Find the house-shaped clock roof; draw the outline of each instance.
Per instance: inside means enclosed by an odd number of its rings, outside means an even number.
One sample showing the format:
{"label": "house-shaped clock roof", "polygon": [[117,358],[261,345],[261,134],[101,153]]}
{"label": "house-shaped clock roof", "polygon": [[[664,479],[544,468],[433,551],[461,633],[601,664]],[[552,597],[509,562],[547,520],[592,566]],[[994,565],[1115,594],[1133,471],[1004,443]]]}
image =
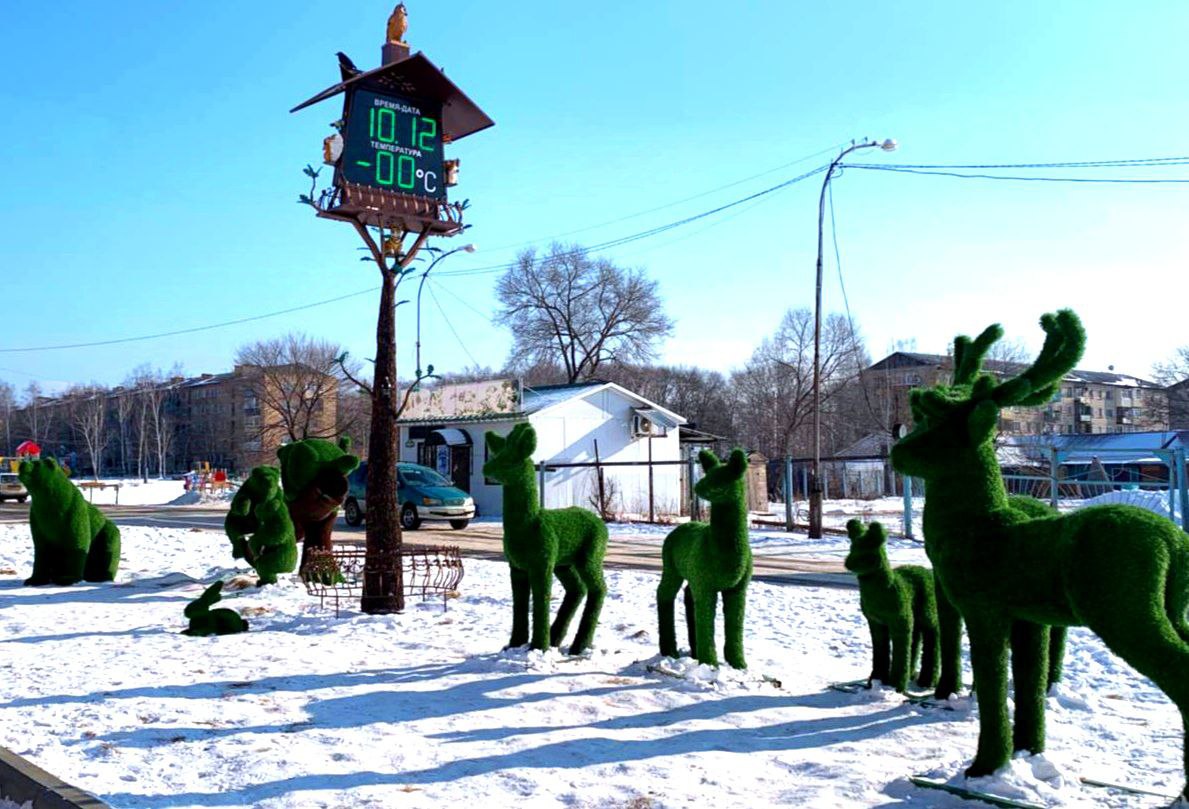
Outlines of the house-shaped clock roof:
{"label": "house-shaped clock roof", "polygon": [[359,74],[329,87],[293,108],[290,112],[295,112],[351,89],[363,88],[374,91],[437,101],[442,104],[442,133],[446,141],[454,141],[495,125],[493,121],[458,87],[420,51],[410,56]]}

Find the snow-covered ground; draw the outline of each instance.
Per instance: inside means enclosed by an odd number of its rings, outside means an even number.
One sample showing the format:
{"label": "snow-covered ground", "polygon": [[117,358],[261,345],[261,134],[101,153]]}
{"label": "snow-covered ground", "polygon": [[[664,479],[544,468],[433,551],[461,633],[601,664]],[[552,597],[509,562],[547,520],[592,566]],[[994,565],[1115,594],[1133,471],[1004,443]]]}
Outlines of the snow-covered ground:
{"label": "snow-covered ground", "polygon": [[103,487],[93,487],[91,479],[83,478],[74,481],[88,501],[98,506],[116,504],[125,505],[216,505],[229,502],[235,491],[235,486],[227,486],[216,490],[208,489],[186,491],[182,480],[149,478],[146,482],[138,478],[103,478],[98,481]]}
{"label": "snow-covered ground", "polygon": [[[656,655],[655,574],[608,571],[610,591],[592,655],[580,658],[501,650],[511,622],[506,566],[468,559],[459,599],[412,602],[404,615],[374,617],[323,609],[291,577],[274,587],[230,593],[220,605],[237,609],[251,621],[250,633],[219,638],[185,638],[182,607],[209,582],[238,572],[224,537],[212,532],[124,526],[122,567],[116,584],[24,588],[32,556],[27,525],[7,524],[0,532],[0,743],[118,807],[546,807],[791,806],[814,807],[962,806],[962,800],[909,785],[911,772],[955,779],[974,753],[977,709],[964,697],[947,708],[914,706],[886,689],[849,695],[826,689],[830,682],[864,677],[870,668],[868,638],[854,591],[754,584],[748,594],[747,673],[660,660]],[[1120,779],[1176,793],[1182,782],[1180,717],[1160,692],[1108,653],[1092,635],[1072,632],[1064,683],[1049,701],[1049,753],[1016,763],[995,786],[1053,806],[1157,806],[1160,802],[1078,786],[1077,775]],[[681,676],[650,672],[657,663]]]}

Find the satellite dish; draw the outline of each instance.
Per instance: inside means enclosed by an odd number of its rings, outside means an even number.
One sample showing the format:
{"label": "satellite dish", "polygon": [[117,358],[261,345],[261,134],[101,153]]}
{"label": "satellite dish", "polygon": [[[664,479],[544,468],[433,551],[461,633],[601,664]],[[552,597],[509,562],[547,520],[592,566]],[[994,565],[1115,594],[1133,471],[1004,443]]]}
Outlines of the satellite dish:
{"label": "satellite dish", "polygon": [[892,431],[893,437],[898,440],[904,438],[909,432],[907,425],[902,423],[894,424]]}

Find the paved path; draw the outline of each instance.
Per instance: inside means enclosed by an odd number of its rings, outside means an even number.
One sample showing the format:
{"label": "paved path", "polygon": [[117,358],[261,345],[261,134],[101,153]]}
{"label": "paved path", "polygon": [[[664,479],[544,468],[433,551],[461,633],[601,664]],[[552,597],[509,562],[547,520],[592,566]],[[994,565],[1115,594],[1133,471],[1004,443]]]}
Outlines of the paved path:
{"label": "paved path", "polygon": [[[797,554],[794,548],[779,555],[762,554],[754,557],[754,579],[769,582],[855,588],[858,582],[843,568],[839,554]],[[130,506],[102,506],[103,512],[119,525],[197,529],[221,531],[226,513],[226,506]],[[477,522],[458,532],[446,526],[427,524],[417,531],[405,533],[405,541],[411,544],[459,546],[465,557],[502,560],[502,527],[499,523]],[[631,536],[620,533],[610,538],[605,564],[610,568],[660,571],[661,567],[661,538],[656,535]],[[362,545],[365,540],[364,527],[351,528],[340,517],[335,530],[336,543]],[[0,524],[28,522],[28,504],[0,503]]]}

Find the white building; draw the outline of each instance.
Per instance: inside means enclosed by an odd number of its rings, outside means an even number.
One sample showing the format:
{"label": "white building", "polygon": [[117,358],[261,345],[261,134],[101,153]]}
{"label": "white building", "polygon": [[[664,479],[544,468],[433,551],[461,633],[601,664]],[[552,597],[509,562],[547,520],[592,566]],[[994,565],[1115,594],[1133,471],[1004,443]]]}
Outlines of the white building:
{"label": "white building", "polygon": [[656,514],[680,514],[685,479],[678,428],[686,419],[613,383],[584,383],[524,388],[516,379],[490,382],[440,386],[414,394],[400,421],[401,460],[419,463],[436,469],[474,497],[480,516],[499,516],[502,512],[502,487],[481,474],[486,457],[485,432],[507,435],[516,424],[527,422],[535,428],[538,446],[532,462],[544,465],[544,506],[550,508],[578,505],[596,510],[600,498],[595,456],[603,467],[603,496],[610,513],[648,515],[650,499]]}

